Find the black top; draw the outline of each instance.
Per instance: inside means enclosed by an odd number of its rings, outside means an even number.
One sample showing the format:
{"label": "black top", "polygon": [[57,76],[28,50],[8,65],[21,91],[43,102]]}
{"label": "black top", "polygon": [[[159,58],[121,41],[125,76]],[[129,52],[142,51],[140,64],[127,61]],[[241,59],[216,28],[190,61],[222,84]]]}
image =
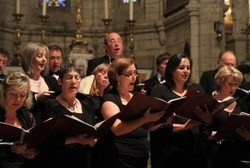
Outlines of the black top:
{"label": "black top", "polygon": [[[240,160],[250,160],[250,153],[249,151],[250,145],[249,141],[241,140],[235,140],[226,139],[222,140],[214,140],[210,141],[210,145],[212,148],[214,159],[214,168],[226,167],[230,168],[234,168],[239,166],[240,164]],[[231,114],[238,114],[242,111],[241,110],[238,105],[231,113],[224,111],[224,110],[214,116],[213,123],[214,124],[210,127],[213,131],[217,131]]]}
{"label": "black top", "polygon": [[[12,167],[15,163],[15,167],[12,168],[19,168],[22,164],[22,167],[26,167],[29,164],[31,164],[31,160],[26,159],[22,156],[11,152],[10,147],[11,146],[0,146],[0,167],[3,168],[9,168],[10,165]],[[35,121],[33,116],[30,112],[25,109],[22,108],[22,109],[17,110],[17,118],[18,118],[22,128],[26,129],[26,130],[34,126],[35,126]],[[5,112],[1,107],[0,109],[0,120],[1,122],[5,122]]]}
{"label": "black top", "polygon": [[103,118],[101,113],[102,97],[98,96],[87,95],[89,96],[85,99],[84,98],[84,102],[85,102],[91,105],[95,119],[95,120],[97,123],[103,121]]}
{"label": "black top", "polygon": [[231,113],[227,112],[224,110],[220,112],[214,116],[213,125],[213,130],[218,130],[229,116],[231,114],[238,114],[242,111],[241,110],[238,105],[237,107],[236,105],[236,107]]}
{"label": "black top", "polygon": [[[44,113],[44,104],[47,100],[55,97],[56,95],[51,96],[47,96],[43,101],[36,101],[35,97],[35,93],[36,94],[38,93],[32,92],[33,96],[33,106],[31,110],[30,110],[33,114],[36,120],[37,124],[41,123],[43,121],[42,116],[43,111]],[[60,87],[57,80],[56,79],[56,78],[49,76],[44,76],[44,79],[49,88],[50,91],[55,91],[56,94],[59,94],[60,92]]]}
{"label": "black top", "polygon": [[[203,147],[201,144],[203,140],[200,137],[200,129],[198,126],[194,128],[179,132],[173,132],[173,127],[172,123],[166,123],[165,126],[158,129],[150,133],[151,147],[151,156],[152,168],[167,167],[189,167],[197,166],[200,167],[204,167],[204,151],[201,151]],[[154,87],[151,93],[151,96],[157,97],[168,101],[172,99],[180,97],[176,94],[169,88],[164,84],[159,84]],[[194,84],[189,87],[196,88],[200,88],[198,84]]]}
{"label": "black top", "polygon": [[[41,158],[42,162],[41,163],[44,167],[55,168],[81,167],[88,168],[90,167],[90,148],[88,145],[84,145],[76,144],[65,145],[65,138],[69,135],[61,134],[53,134],[55,135],[51,135],[48,141],[45,145],[41,147]],[[44,109],[45,114],[44,119],[48,118],[66,114],[68,115],[72,115],[78,118],[83,121],[93,125],[95,124],[95,121],[91,111],[91,107],[87,107],[88,105],[82,102],[81,103],[83,113],[78,113],[70,112],[55,99],[51,99],[46,102]]]}
{"label": "black top", "polygon": [[[147,163],[149,152],[149,143],[147,139],[147,130],[144,129],[140,127],[134,130],[129,133],[119,136],[115,136],[110,130],[110,133],[103,136],[100,143],[100,147],[105,155],[102,155],[101,159],[104,159],[100,162],[103,167],[116,168],[126,167],[135,168],[145,168],[147,167]],[[103,102],[108,101],[115,102],[113,103],[117,104],[121,111],[124,107],[126,106],[122,104],[121,99],[116,89],[115,88],[110,91],[110,92],[105,94],[103,97]],[[128,166],[123,166],[126,165]]]}

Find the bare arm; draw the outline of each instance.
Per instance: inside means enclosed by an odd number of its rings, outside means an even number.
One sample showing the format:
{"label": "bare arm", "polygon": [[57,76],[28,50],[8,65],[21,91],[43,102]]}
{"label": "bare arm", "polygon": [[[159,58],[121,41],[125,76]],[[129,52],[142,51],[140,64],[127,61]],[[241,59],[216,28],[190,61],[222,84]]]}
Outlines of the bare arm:
{"label": "bare arm", "polygon": [[[164,112],[154,113],[150,113],[150,107],[144,114],[143,116],[137,119],[129,121],[123,122],[121,120],[117,119],[113,125],[111,129],[115,135],[119,136],[130,132],[139,127],[140,127],[145,124],[148,123],[156,121],[162,116]],[[101,110],[104,119],[107,119],[120,112],[120,110],[118,106],[114,103],[110,101],[107,101],[103,103]]]}

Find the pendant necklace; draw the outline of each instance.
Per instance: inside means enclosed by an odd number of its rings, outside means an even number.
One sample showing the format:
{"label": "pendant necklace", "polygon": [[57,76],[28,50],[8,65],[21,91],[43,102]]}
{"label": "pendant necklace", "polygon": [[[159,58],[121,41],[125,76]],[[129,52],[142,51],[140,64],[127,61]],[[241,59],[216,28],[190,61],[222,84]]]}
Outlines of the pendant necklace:
{"label": "pendant necklace", "polygon": [[60,97],[64,100],[63,101],[67,103],[69,107],[68,107],[71,111],[75,111],[75,110],[77,107],[77,103],[76,98],[73,103],[68,102],[63,96]]}

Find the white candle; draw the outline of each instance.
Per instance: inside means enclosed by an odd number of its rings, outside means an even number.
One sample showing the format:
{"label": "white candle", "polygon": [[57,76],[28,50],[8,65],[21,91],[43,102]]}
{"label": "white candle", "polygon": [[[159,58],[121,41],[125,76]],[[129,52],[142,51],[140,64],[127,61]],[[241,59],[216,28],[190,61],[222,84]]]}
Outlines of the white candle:
{"label": "white candle", "polygon": [[46,6],[47,8],[46,0],[43,0],[42,9],[42,15],[45,16],[46,16]]}
{"label": "white candle", "polygon": [[248,23],[250,26],[250,0],[248,0]]}
{"label": "white candle", "polygon": [[16,0],[16,14],[20,14],[20,0]]}
{"label": "white candle", "polygon": [[130,0],[129,9],[129,20],[133,20],[133,0]]}
{"label": "white candle", "polygon": [[104,15],[105,17],[103,18],[108,19],[108,0],[104,0]]}

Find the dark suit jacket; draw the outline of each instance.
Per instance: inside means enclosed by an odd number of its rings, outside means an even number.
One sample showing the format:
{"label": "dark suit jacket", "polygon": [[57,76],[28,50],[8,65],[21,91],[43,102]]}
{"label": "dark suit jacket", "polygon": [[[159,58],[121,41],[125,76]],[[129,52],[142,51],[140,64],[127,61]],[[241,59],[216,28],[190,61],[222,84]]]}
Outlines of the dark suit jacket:
{"label": "dark suit jacket", "polygon": [[110,61],[108,56],[106,54],[105,56],[97,58],[95,58],[91,60],[88,61],[87,74],[86,74],[87,76],[92,74],[93,70],[99,65],[103,63],[111,64],[110,63]]}
{"label": "dark suit jacket", "polygon": [[250,65],[244,64],[242,64],[238,66],[237,69],[241,71],[243,75],[246,74],[250,73]]}
{"label": "dark suit jacket", "polygon": [[214,69],[216,70],[211,70],[203,72],[200,79],[200,84],[203,88],[205,93],[211,94],[212,92],[216,90],[216,83],[214,78],[216,74],[218,71],[218,69]]}
{"label": "dark suit jacket", "polygon": [[152,90],[155,85],[160,83],[157,77],[157,74],[147,80],[143,82],[145,84],[145,88],[147,95],[150,95]]}

